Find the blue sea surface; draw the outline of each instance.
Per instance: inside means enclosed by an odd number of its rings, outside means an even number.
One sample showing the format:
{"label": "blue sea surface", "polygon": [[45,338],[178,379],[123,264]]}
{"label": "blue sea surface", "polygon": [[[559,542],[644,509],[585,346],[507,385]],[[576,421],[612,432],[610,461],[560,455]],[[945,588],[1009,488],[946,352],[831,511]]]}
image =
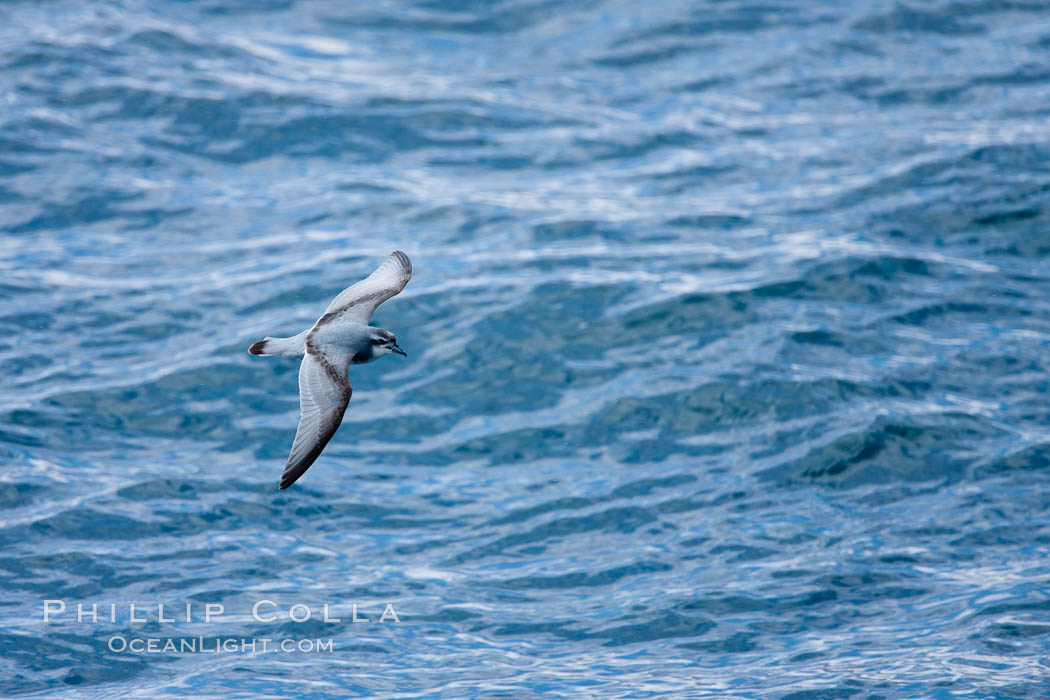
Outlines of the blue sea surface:
{"label": "blue sea surface", "polygon": [[[1050,3],[955,0],[856,3],[495,0],[84,2],[4,2],[0,55],[0,696],[96,698],[497,697],[1043,698],[1050,695]],[[414,279],[373,317],[409,354],[350,369],[354,394],[341,428],[314,466],[287,492],[276,488],[298,422],[297,359],[249,356],[251,342],[308,328],[340,290],[368,274],[395,248],[412,256]],[[222,649],[224,643],[292,641],[292,650]],[[120,648],[134,641],[198,645],[186,650]]]}

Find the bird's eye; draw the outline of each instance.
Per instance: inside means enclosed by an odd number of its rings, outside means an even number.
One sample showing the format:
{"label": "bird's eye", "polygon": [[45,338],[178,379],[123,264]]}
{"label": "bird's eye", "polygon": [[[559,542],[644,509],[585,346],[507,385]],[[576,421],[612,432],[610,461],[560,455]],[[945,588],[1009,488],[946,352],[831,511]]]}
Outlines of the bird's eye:
{"label": "bird's eye", "polygon": [[383,339],[373,338],[371,340],[370,338],[370,343],[374,345],[379,345],[383,343]]}

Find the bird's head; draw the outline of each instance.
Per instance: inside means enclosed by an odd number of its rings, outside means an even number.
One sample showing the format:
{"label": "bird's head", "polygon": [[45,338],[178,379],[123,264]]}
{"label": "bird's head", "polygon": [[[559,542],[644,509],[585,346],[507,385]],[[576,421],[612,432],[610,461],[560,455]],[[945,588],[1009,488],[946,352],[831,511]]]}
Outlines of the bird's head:
{"label": "bird's head", "polygon": [[374,360],[391,353],[396,353],[407,357],[407,355],[397,344],[395,335],[388,330],[375,328],[369,340],[372,347],[372,356]]}

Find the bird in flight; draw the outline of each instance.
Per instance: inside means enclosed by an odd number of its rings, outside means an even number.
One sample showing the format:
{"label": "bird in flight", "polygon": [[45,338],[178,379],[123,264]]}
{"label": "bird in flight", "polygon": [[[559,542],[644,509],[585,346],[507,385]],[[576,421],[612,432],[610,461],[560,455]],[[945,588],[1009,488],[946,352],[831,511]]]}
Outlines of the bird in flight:
{"label": "bird in flight", "polygon": [[369,276],[344,290],[330,303],[325,312],[312,327],[292,337],[282,338],[267,337],[248,348],[251,354],[303,357],[298,376],[301,415],[289,457],[280,480],[280,489],[285,489],[302,476],[318,457],[340,425],[352,392],[347,373],[349,365],[366,363],[392,353],[408,356],[398,345],[393,332],[368,325],[373,312],[380,304],[401,292],[411,277],[411,262],[405,253],[396,250]]}

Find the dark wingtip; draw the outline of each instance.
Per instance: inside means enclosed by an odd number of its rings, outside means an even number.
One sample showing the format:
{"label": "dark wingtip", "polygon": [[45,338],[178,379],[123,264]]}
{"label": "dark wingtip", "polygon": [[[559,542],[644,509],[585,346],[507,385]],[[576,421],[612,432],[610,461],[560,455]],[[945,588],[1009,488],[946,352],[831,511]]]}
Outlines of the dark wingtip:
{"label": "dark wingtip", "polygon": [[400,250],[396,250],[390,255],[398,257],[404,267],[405,267],[410,273],[412,269],[411,262],[407,254]]}
{"label": "dark wingtip", "polygon": [[[282,474],[279,484],[279,489],[283,491],[296,482],[306,471],[314,460],[308,460],[304,469],[301,462],[296,469],[289,469],[287,464],[285,470]],[[318,449],[318,454],[321,452]],[[314,455],[315,460],[317,455]]]}
{"label": "dark wingtip", "polygon": [[254,355],[260,355],[264,354],[264,349],[267,341],[259,341],[251,345],[249,352]]}
{"label": "dark wingtip", "polygon": [[[305,473],[306,469],[301,469],[290,471],[286,470],[282,475],[279,485],[279,490],[285,490],[293,484]],[[311,465],[307,464],[307,468]]]}

